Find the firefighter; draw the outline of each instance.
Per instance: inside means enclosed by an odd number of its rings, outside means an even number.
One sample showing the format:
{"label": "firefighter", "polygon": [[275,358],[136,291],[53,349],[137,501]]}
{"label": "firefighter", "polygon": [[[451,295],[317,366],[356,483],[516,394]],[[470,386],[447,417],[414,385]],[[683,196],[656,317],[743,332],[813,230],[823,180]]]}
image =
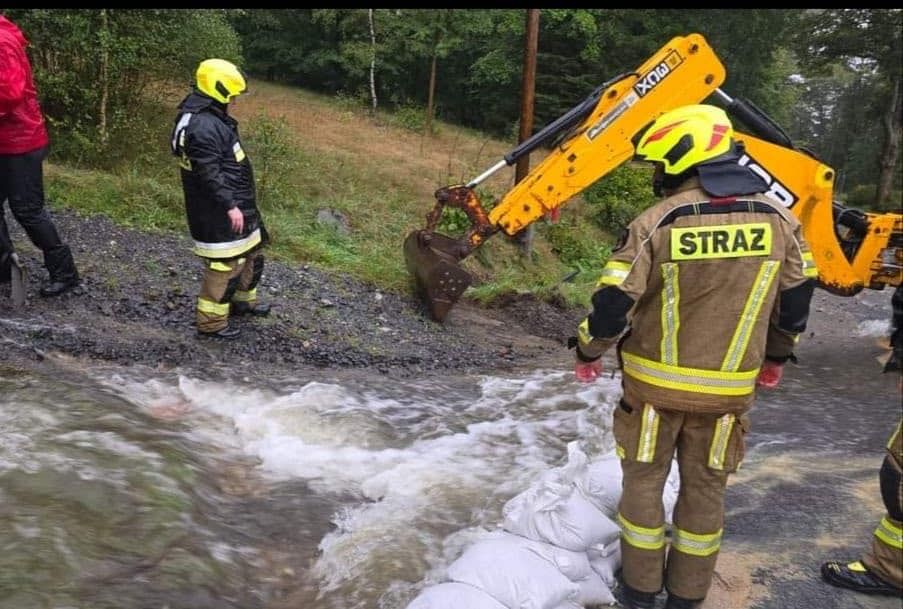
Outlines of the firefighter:
{"label": "firefighter", "polygon": [[[848,562],[830,561],[823,564],[821,570],[823,578],[830,584],[864,593],[897,596],[903,595],[903,433],[901,429],[903,421],[899,421],[886,446],[887,450],[879,474],[880,489],[886,512],[874,531],[870,550],[859,560]],[[885,367],[884,372],[896,371],[900,374],[899,387],[903,391],[903,285],[897,287],[892,298],[893,314],[893,329],[890,340],[892,351]]]}
{"label": "firefighter", "polygon": [[179,105],[171,142],[172,153],[179,158],[188,225],[195,244],[193,252],[204,260],[203,280],[197,303],[196,322],[198,335],[222,339],[233,339],[239,337],[240,329],[229,323],[229,314],[266,316],[270,305],[258,302],[257,289],[265,263],[262,249],[268,238],[257,204],[252,166],[239,139],[238,122],[228,114],[229,104],[247,88],[245,75],[233,63],[220,59],[208,59],[201,62],[196,72],[196,87]]}
{"label": "firefighter", "polygon": [[[635,136],[636,160],[654,163],[654,194],[666,197],[631,221],[601,273],[590,311],[569,343],[576,347],[575,376],[582,381],[592,381],[602,372],[601,357],[615,342],[622,369],[623,396],[613,414],[613,429],[623,473],[623,492],[619,507],[625,603],[632,608],[651,608],[663,587],[668,591],[667,609],[697,608],[709,590],[723,533],[723,500],[728,475],[737,470],[744,456],[748,417],[757,385],[775,387],[807,321],[817,270],[797,219],[789,210],[763,194],[768,188],[759,176],[737,162],[743,150],[723,109],[708,105],[690,105],[663,114]],[[662,491],[676,451],[682,484],[674,513],[670,547],[667,551]]]}

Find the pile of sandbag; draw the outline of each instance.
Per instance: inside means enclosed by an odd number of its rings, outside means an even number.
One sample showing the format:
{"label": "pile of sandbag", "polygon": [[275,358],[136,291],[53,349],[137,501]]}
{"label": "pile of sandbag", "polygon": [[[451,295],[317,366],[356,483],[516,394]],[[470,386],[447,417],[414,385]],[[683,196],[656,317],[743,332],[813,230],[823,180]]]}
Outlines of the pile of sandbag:
{"label": "pile of sandbag", "polygon": [[[614,451],[591,462],[573,441],[568,446],[568,462],[564,466],[550,470],[526,490],[508,501],[503,509],[504,521],[500,529],[480,535],[447,570],[447,581],[426,588],[408,605],[407,609],[578,609],[588,606],[614,603],[615,573],[620,566],[619,526],[615,523],[621,491],[621,468]],[[663,494],[666,521],[670,524],[680,485],[676,462],[672,466]]]}

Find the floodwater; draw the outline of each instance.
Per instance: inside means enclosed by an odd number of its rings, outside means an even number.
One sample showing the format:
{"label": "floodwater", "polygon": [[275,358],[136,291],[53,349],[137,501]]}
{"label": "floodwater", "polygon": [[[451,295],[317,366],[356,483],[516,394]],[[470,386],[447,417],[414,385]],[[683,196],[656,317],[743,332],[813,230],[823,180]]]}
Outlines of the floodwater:
{"label": "floodwater", "polygon": [[[561,465],[573,440],[590,456],[611,450],[610,413],[620,394],[619,377],[608,374],[590,386],[575,383],[566,354],[562,366],[510,377],[480,376],[398,381],[364,371],[337,373],[317,371],[291,378],[271,378],[244,373],[225,383],[174,372],[54,363],[43,373],[0,368],[0,609],[403,609],[424,586],[437,582],[480,527],[492,529],[502,521],[501,507],[549,468]],[[858,348],[788,368],[783,387],[756,402],[746,464],[731,482],[721,580],[705,607],[764,607],[891,608],[899,600],[862,598],[828,588],[817,580],[818,562],[864,549],[882,511],[876,481],[883,445],[899,412],[899,393],[874,360],[876,335],[886,330],[877,307],[873,327],[863,325]]]}

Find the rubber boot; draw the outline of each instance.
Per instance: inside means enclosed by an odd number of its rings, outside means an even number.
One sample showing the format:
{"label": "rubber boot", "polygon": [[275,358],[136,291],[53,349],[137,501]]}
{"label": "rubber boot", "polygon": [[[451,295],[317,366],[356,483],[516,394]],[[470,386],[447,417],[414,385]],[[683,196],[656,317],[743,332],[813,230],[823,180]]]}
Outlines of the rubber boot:
{"label": "rubber boot", "polygon": [[857,591],[866,594],[897,596],[901,594],[902,590],[880,579],[871,572],[859,561],[843,564],[836,561],[831,561],[823,564],[821,568],[821,573],[826,582],[832,585]]}

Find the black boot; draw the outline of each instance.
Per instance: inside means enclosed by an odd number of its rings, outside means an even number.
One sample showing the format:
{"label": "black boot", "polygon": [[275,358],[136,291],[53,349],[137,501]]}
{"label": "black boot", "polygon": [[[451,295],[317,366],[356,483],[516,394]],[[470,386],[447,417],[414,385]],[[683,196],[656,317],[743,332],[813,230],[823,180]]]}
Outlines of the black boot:
{"label": "black boot", "polygon": [[79,285],[79,279],[77,275],[76,276],[63,279],[52,280],[45,284],[39,291],[40,295],[43,297],[55,297]]}
{"label": "black boot", "polygon": [[228,325],[223,328],[214,332],[206,332],[198,331],[198,337],[207,337],[222,340],[233,340],[238,338],[241,332],[240,328]]}
{"label": "black boot", "polygon": [[821,568],[821,573],[826,582],[832,585],[857,591],[862,593],[895,596],[900,595],[903,590],[882,580],[871,572],[859,561],[843,564],[836,561],[831,561],[823,564]]}
{"label": "black boot", "polygon": [[692,600],[683,598],[673,594],[669,593],[668,599],[664,609],[697,609],[701,604],[703,600]]}
{"label": "black boot", "polygon": [[246,302],[233,302],[231,306],[231,314],[235,316],[251,315],[255,316],[264,317],[269,315],[271,308],[272,307],[268,304],[256,302],[253,306]]}
{"label": "black boot", "polygon": [[641,592],[633,589],[625,584],[623,586],[623,600],[624,604],[627,609],[654,609],[656,594],[654,593]]}

